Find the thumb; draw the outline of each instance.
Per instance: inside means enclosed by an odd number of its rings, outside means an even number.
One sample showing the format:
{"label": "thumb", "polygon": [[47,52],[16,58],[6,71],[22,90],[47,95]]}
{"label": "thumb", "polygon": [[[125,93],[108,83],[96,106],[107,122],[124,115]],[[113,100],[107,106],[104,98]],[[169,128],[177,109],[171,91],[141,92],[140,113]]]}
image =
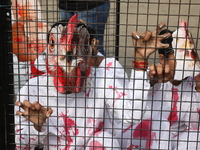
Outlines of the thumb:
{"label": "thumb", "polygon": [[52,107],[49,107],[47,108],[46,117],[50,117],[53,112],[54,111],[50,108]]}
{"label": "thumb", "polygon": [[164,82],[167,82],[172,78],[170,72],[170,66],[169,65],[165,65],[164,70]]}
{"label": "thumb", "polygon": [[156,69],[155,64],[151,64],[149,69],[150,71],[149,70],[149,75],[150,79],[153,79],[156,73]]}

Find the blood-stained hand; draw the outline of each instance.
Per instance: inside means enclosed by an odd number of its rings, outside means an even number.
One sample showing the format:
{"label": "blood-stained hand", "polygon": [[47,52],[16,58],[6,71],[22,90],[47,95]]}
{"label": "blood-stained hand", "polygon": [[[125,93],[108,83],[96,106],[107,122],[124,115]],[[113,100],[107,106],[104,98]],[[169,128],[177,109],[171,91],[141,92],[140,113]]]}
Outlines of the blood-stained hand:
{"label": "blood-stained hand", "polygon": [[46,121],[47,118],[50,117],[53,112],[54,111],[50,108],[46,108],[44,107],[39,103],[37,102],[31,103],[27,100],[24,100],[23,103],[19,102],[20,101],[16,102],[16,105],[23,109],[25,111],[21,112],[23,111],[17,111],[16,114],[24,117],[28,120],[32,122],[33,124],[34,122],[34,126],[36,130],[41,131],[42,126]]}
{"label": "blood-stained hand", "polygon": [[[12,26],[12,41],[13,53],[17,56],[19,61],[34,61],[46,48],[47,44],[46,38],[46,34],[48,30],[47,24],[42,22],[35,22],[30,19],[26,18],[24,21],[25,18],[19,18],[19,20],[13,23]],[[27,31],[24,30],[26,29]]]}

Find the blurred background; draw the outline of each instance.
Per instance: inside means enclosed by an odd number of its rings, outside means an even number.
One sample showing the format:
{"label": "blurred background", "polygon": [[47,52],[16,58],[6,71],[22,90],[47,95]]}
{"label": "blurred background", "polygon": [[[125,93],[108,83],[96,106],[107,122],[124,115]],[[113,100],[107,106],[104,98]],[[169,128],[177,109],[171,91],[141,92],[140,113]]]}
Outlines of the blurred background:
{"label": "blurred background", "polygon": [[[133,55],[134,49],[132,45],[131,35],[132,31],[137,30],[140,34],[144,31],[149,30],[153,31],[160,22],[164,22],[168,25],[165,27],[171,30],[176,30],[179,24],[179,19],[184,19],[188,24],[188,28],[192,33],[194,42],[195,42],[197,50],[199,51],[200,45],[200,29],[199,31],[200,23],[200,0],[122,0],[118,1],[114,0],[110,0],[111,6],[108,21],[106,26],[104,46],[105,46],[106,55],[110,57],[118,55],[120,63],[125,66],[127,71],[130,72],[131,62]],[[52,0],[41,0],[43,18],[50,24],[54,23],[60,19],[59,10],[57,6],[58,1]],[[156,54],[151,56],[152,59],[149,59],[150,64],[151,63],[156,60],[157,56]],[[118,54],[115,53],[118,52]]]}

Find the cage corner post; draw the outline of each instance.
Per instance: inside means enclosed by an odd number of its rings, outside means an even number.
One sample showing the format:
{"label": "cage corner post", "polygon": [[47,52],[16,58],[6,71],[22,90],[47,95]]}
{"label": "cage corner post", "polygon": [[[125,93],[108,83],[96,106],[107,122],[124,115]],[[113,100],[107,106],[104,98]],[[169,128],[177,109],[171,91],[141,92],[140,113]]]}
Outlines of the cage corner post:
{"label": "cage corner post", "polygon": [[118,61],[119,57],[119,41],[120,27],[120,0],[116,0],[116,40],[115,53],[115,57]]}
{"label": "cage corner post", "polygon": [[1,17],[0,30],[1,35],[0,38],[0,45],[1,50],[0,61],[0,66],[1,70],[0,75],[0,95],[1,99],[0,112],[0,119],[1,117],[0,124],[0,132],[1,130],[0,139],[0,145],[1,149],[6,150],[13,150],[15,149],[14,138],[14,115],[13,102],[14,104],[13,95],[14,91],[13,84],[13,66],[11,40],[11,1],[9,0],[0,0],[0,19]]}

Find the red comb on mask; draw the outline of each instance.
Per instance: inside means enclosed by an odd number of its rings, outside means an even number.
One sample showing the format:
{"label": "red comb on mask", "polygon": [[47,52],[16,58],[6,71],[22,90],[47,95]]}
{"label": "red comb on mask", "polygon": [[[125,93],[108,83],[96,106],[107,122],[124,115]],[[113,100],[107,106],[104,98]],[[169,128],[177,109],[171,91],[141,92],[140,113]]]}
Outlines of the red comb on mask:
{"label": "red comb on mask", "polygon": [[71,46],[72,42],[71,42],[73,37],[74,29],[77,25],[78,21],[77,20],[78,15],[73,15],[75,16],[72,16],[68,22],[68,26],[67,29],[68,27],[67,34],[67,51],[70,51],[71,50]]}

